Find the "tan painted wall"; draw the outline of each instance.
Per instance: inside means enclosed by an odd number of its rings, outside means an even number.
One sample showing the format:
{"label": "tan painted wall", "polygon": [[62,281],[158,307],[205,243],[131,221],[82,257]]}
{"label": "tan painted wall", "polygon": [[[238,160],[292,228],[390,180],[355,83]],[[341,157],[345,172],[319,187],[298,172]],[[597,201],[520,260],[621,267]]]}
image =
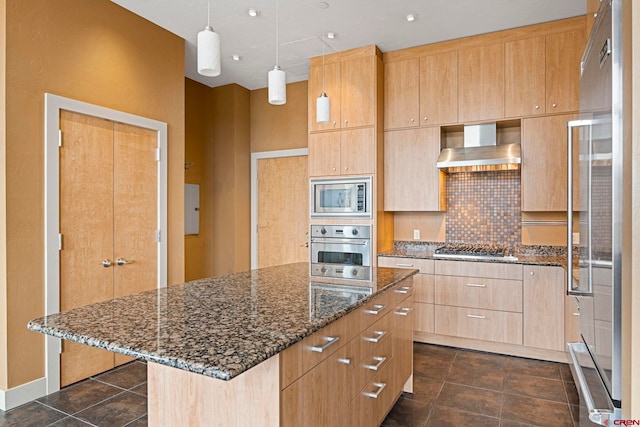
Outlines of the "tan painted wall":
{"label": "tan painted wall", "polygon": [[185,172],[185,183],[200,184],[200,234],[185,236],[185,281],[213,276],[213,240],[212,236],[213,220],[212,210],[214,205],[212,196],[213,181],[212,161],[213,157],[211,107],[211,88],[189,79],[185,79],[185,161],[194,163]]}
{"label": "tan painted wall", "polygon": [[6,248],[6,164],[5,160],[6,146],[6,123],[4,111],[6,111],[6,72],[6,0],[0,0],[0,113],[0,147],[0,389],[7,389],[7,335],[5,332],[7,329],[7,291]]}
{"label": "tan painted wall", "polygon": [[251,152],[273,151],[300,148],[306,148],[308,135],[307,130],[307,113],[308,109],[307,94],[307,81],[287,84],[287,104],[280,106],[275,106],[268,103],[268,92],[267,88],[251,91],[250,99],[251,131]]}
{"label": "tan painted wall", "polygon": [[170,284],[184,281],[183,253],[184,109],[184,41],[172,34],[106,0],[28,0],[8,0],[7,4],[6,77],[7,102],[6,109],[6,204],[7,334],[8,346],[6,362],[8,372],[6,386],[11,388],[44,376],[44,340],[43,335],[27,331],[26,325],[29,320],[42,315],[44,298],[43,231],[43,180],[44,93],[47,92],[162,121],[168,122],[169,196],[169,255],[168,276]]}

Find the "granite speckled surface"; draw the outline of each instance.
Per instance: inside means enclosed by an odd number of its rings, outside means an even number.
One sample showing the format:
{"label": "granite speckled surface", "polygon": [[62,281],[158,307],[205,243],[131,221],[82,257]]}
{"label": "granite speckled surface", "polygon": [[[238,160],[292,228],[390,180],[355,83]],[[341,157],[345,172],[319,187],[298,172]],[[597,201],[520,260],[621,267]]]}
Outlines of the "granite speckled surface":
{"label": "granite speckled surface", "polygon": [[[491,259],[475,260],[461,259],[465,261],[476,262],[495,262],[534,265],[559,266],[566,268],[566,248],[558,246],[515,245],[514,245],[507,245],[512,251],[517,260]],[[444,242],[424,242],[396,241],[392,250],[379,253],[378,256],[391,256],[411,258],[433,259],[434,251],[439,247],[444,245]]]}
{"label": "granite speckled surface", "polygon": [[400,281],[414,274],[418,271],[383,268],[374,269],[372,282],[329,280],[322,283],[344,284],[364,289],[355,295],[343,289],[334,290],[325,286],[312,286],[310,282],[320,282],[308,276],[309,263],[296,263],[204,279],[115,299],[29,321],[28,328],[37,332],[161,364],[224,380],[229,380],[281,351],[367,302]]}

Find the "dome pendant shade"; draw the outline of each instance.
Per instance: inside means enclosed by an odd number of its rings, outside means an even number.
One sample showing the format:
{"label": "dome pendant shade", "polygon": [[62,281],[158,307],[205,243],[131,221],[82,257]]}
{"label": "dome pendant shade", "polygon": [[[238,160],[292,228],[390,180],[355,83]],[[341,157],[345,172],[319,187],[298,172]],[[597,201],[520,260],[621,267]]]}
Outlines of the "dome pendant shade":
{"label": "dome pendant shade", "polygon": [[330,100],[324,92],[316,99],[316,122],[319,124],[326,124],[330,122]]}
{"label": "dome pendant shade", "polygon": [[197,63],[198,73],[204,76],[213,77],[219,76],[221,73],[220,36],[215,32],[214,32],[212,27],[206,26],[204,30],[199,32],[197,38]]}
{"label": "dome pendant shade", "polygon": [[273,70],[269,71],[268,76],[268,95],[269,103],[275,105],[282,105],[286,103],[286,74],[280,67],[276,65]]}

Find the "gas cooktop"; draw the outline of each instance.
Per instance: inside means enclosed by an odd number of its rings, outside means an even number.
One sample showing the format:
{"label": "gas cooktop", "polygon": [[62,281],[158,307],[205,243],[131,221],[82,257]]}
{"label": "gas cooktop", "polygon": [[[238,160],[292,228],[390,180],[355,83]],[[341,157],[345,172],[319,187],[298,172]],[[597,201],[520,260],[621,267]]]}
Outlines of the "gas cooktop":
{"label": "gas cooktop", "polygon": [[510,249],[504,246],[491,244],[477,244],[451,243],[440,247],[434,251],[434,258],[468,259],[483,260],[500,260],[517,261],[517,257],[515,257]]}

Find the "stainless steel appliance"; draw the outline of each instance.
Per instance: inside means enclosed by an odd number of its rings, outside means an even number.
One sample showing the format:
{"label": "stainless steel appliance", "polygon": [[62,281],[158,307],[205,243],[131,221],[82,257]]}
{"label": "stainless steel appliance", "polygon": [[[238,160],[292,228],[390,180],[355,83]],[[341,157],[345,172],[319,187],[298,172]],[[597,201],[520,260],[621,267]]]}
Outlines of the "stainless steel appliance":
{"label": "stainless steel appliance", "polygon": [[310,248],[310,276],[366,280],[371,280],[371,237],[369,225],[311,225]]}
{"label": "stainless steel appliance", "polygon": [[514,256],[512,251],[508,247],[492,244],[477,244],[451,243],[440,247],[434,251],[434,258],[449,259],[453,259],[492,260],[500,260],[517,261],[517,257]]}
{"label": "stainless steel appliance", "polygon": [[360,217],[371,217],[371,177],[362,177],[358,178],[340,179],[310,180],[310,213],[311,217],[328,217],[337,216]]}
{"label": "stainless steel appliance", "polygon": [[[621,317],[623,210],[623,149],[622,30],[622,0],[611,0],[602,2],[583,57],[580,84],[580,119],[568,124],[568,208],[568,294],[574,296],[579,309],[581,342],[566,344],[573,375],[581,400],[580,427],[595,424],[612,425],[621,418],[622,393],[621,356]],[[574,213],[578,216],[579,245],[574,249]]]}

